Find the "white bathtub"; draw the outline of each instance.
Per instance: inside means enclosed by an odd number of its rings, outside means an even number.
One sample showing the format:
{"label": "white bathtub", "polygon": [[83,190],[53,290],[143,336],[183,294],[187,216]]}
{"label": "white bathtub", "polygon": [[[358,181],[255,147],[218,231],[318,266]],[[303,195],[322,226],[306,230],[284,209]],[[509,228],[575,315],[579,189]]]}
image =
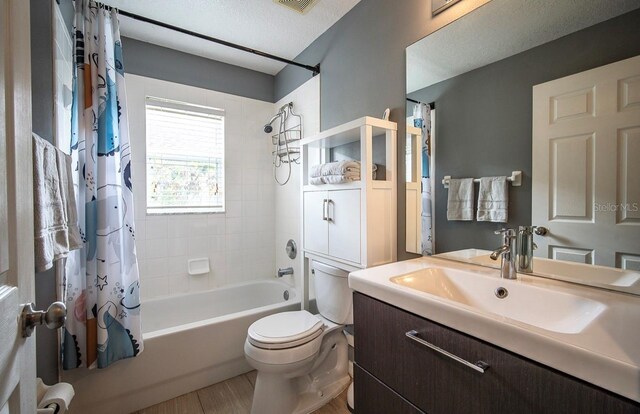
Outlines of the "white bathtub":
{"label": "white bathtub", "polygon": [[[129,413],[224,380],[251,370],[244,357],[243,346],[248,326],[261,317],[277,312],[299,309],[300,303],[295,290],[280,281],[257,281],[212,290],[204,292],[150,300],[142,303],[143,336],[145,349],[138,357],[118,362],[106,369],[89,371],[84,369],[65,372],[62,379],[73,384],[76,394],[71,406],[71,413]],[[289,296],[289,300],[284,300],[285,290]]]}

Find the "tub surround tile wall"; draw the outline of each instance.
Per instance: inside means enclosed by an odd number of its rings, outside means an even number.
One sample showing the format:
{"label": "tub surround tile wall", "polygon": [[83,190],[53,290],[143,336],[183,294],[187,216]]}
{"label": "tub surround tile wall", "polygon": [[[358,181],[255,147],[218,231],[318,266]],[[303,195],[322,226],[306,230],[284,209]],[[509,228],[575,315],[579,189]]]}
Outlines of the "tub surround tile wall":
{"label": "tub surround tile wall", "polygon": [[[294,276],[284,276],[283,280],[301,287],[303,259],[300,251],[295,259],[290,259],[287,255],[285,249],[286,244],[289,239],[294,239],[299,249],[302,249],[301,226],[301,218],[300,165],[294,163],[290,180],[285,186],[280,186],[274,182],[275,188],[275,253],[276,267],[280,268],[293,267],[294,271]],[[320,133],[320,76],[316,76],[304,83],[295,90],[274,104],[274,113],[283,105],[293,101],[294,113],[302,115],[304,138]],[[287,168],[283,165],[278,172],[278,177],[286,177]]]}
{"label": "tub surround tile wall", "polygon": [[[275,190],[271,172],[271,142],[262,130],[264,124],[272,115],[274,107],[271,103],[135,75],[126,74],[133,159],[133,177],[136,226],[136,238],[143,298],[148,298],[200,291],[229,284],[274,277],[276,268],[274,255],[275,243]],[[212,214],[146,215],[146,185],[145,96],[154,96],[225,109],[225,155],[226,213]],[[209,257],[211,270],[208,274],[191,276],[187,275],[187,260],[201,257]]]}

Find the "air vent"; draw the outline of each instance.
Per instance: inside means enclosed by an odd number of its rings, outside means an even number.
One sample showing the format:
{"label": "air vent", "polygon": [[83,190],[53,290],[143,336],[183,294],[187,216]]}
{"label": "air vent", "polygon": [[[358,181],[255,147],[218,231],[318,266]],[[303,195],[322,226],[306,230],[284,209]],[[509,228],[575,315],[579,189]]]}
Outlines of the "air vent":
{"label": "air vent", "polygon": [[274,0],[274,2],[283,6],[287,8],[295,11],[301,14],[306,14],[319,0]]}

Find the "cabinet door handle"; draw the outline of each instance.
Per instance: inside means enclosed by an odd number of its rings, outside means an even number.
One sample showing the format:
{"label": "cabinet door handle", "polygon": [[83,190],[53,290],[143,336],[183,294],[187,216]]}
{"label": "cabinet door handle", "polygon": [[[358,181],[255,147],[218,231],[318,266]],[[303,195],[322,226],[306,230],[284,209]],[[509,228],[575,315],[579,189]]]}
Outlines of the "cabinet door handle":
{"label": "cabinet door handle", "polygon": [[483,361],[479,361],[474,364],[435,345],[419,337],[417,330],[413,330],[406,332],[406,336],[412,340],[417,342],[433,350],[450,358],[479,372],[483,373],[489,368],[489,364]]}
{"label": "cabinet door handle", "polygon": [[333,200],[329,199],[327,201],[327,221],[332,222],[333,220],[330,216],[330,205],[334,204]]}
{"label": "cabinet door handle", "polygon": [[323,202],[323,220],[326,221],[328,220],[327,209],[328,211],[328,199],[324,199]]}

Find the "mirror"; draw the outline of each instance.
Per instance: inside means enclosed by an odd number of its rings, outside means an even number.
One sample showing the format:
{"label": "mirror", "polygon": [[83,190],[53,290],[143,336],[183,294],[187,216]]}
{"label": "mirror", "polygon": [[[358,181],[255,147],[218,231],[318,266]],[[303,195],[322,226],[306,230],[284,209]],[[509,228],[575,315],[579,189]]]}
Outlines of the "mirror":
{"label": "mirror", "polygon": [[[512,0],[493,0],[406,48],[407,128],[406,165],[407,251],[429,255],[425,247],[432,243],[432,253],[443,258],[474,263],[483,266],[500,267],[500,259],[492,261],[488,254],[503,245],[502,237],[494,234],[497,229],[532,225],[548,227],[547,235],[533,235],[533,274],[638,294],[640,294],[640,147],[640,56],[640,32],[631,28],[640,26],[640,4],[586,0],[578,4],[571,2]],[[449,191],[446,179],[506,176],[514,181],[498,181],[498,195],[504,194],[504,217],[489,215],[489,221],[478,221],[477,206],[492,198],[478,200],[481,184],[473,183],[473,196],[452,197],[472,209],[470,221],[447,219]],[[415,167],[422,162],[427,140],[430,144],[427,169]],[[434,214],[428,218],[425,214],[430,206]],[[499,212],[500,203],[489,208]],[[487,179],[483,188],[492,188]]]}

